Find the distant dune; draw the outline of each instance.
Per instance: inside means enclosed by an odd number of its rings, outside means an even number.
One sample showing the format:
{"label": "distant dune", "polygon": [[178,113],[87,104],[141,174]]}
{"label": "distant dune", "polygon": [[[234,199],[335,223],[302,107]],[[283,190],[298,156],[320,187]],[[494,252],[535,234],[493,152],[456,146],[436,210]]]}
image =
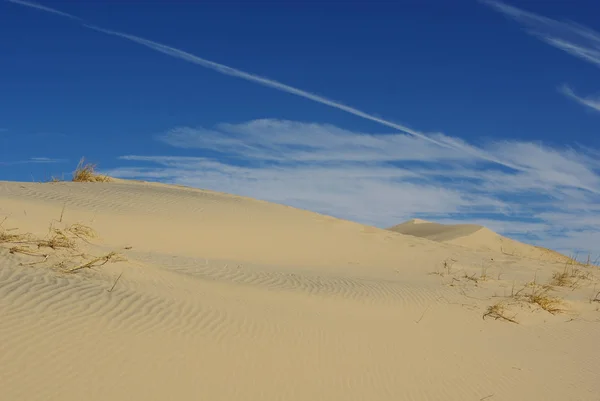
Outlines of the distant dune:
{"label": "distant dune", "polygon": [[441,242],[458,245],[476,250],[498,252],[514,256],[543,260],[562,262],[570,261],[569,257],[552,250],[524,243],[505,237],[494,232],[485,227],[478,225],[466,224],[446,225],[427,221],[420,219],[413,219],[389,228],[389,230],[399,233]]}
{"label": "distant dune", "polygon": [[511,241],[479,226],[445,226],[415,221],[392,228],[394,232],[258,200],[204,190],[142,182],[114,180],[107,182],[78,182],[36,183],[0,182],[0,401],[29,400],[192,400],[231,401],[307,400],[448,401],[484,400],[599,400],[600,321],[597,269],[589,266],[566,266],[551,259],[531,260],[537,248]]}

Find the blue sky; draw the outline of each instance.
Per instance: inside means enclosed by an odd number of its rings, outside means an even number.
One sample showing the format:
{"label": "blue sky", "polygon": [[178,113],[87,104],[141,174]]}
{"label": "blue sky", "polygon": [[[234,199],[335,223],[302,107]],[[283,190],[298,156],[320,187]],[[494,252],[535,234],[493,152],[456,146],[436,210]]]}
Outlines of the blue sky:
{"label": "blue sky", "polygon": [[564,251],[598,254],[600,239],[600,35],[600,5],[595,2],[474,1],[324,2],[142,2],[4,1],[0,2],[0,153],[0,180],[40,181],[63,175],[67,178],[81,156],[98,163],[103,171],[117,177],[162,181],[251,196],[385,228],[415,216],[446,223],[466,221],[480,223],[509,236]]}

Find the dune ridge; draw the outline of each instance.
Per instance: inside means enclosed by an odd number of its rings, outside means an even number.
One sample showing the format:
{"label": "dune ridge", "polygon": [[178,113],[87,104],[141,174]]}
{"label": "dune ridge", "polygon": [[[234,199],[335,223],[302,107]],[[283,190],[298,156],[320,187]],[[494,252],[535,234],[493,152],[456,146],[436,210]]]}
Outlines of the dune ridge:
{"label": "dune ridge", "polygon": [[[210,191],[152,183],[114,180],[95,183],[34,183],[0,182],[0,233],[48,238],[49,227],[63,229],[76,223],[94,230],[95,237],[78,240],[71,251],[41,248],[47,259],[11,251],[17,244],[0,241],[0,400],[129,400],[133,399],[290,400],[472,400],[595,400],[599,391],[600,353],[594,345],[600,333],[600,313],[592,294],[596,282],[594,267],[569,267],[564,286],[544,287],[566,268],[564,263],[466,247],[455,242],[481,233],[479,229],[460,236],[450,229],[429,237],[423,233],[433,227],[421,222],[421,236],[393,232],[267,202]],[[115,251],[124,258],[70,273],[66,257],[84,261]],[[538,290],[560,300],[561,313],[550,313],[531,300]],[[499,301],[516,324],[484,314]]]}
{"label": "dune ridge", "polygon": [[563,255],[558,252],[545,248],[524,243],[502,236],[483,226],[471,224],[461,224],[449,225],[431,222],[420,219],[413,219],[406,222],[388,228],[388,230],[403,234],[427,239],[440,242],[458,245],[476,250],[496,252],[534,259],[562,262],[567,262],[571,261],[571,257]]}

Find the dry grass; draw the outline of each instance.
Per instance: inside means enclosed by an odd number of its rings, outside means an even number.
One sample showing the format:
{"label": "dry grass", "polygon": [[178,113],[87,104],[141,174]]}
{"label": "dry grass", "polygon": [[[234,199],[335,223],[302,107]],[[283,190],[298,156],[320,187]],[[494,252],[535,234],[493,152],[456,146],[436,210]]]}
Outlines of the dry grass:
{"label": "dry grass", "polygon": [[463,276],[463,278],[464,278],[475,283],[476,284],[478,284],[480,278],[476,277],[476,273],[471,274],[473,275],[468,275],[466,272]]}
{"label": "dry grass", "polygon": [[517,324],[519,324],[514,318],[516,316],[509,317],[506,313],[506,307],[504,303],[500,302],[489,306],[483,316],[484,321],[486,317],[490,317],[496,320],[502,320]]}
{"label": "dry grass", "polygon": [[104,265],[109,262],[114,262],[123,261],[127,260],[122,256],[115,252],[111,252],[101,257],[97,257],[88,262],[66,270],[67,272],[72,273],[80,270],[86,268],[98,267]]}
{"label": "dry grass", "polygon": [[9,253],[14,254],[18,254],[16,253],[32,256],[36,256],[45,257],[48,255],[40,253],[39,252],[28,247],[22,246],[14,246],[9,249]]}
{"label": "dry grass", "polygon": [[72,182],[107,182],[111,181],[110,177],[103,175],[98,174],[94,171],[96,170],[96,165],[88,163],[85,163],[85,158],[82,158],[79,163],[73,174]]}
{"label": "dry grass", "polygon": [[567,259],[566,263],[570,265],[575,265],[583,267],[599,267],[600,258],[600,254],[595,260],[592,260],[592,256],[588,252],[588,254],[585,261],[581,261],[578,256],[579,256],[578,253],[573,253],[568,256]]}
{"label": "dry grass", "polygon": [[56,250],[61,248],[66,249],[74,249],[77,247],[76,238],[88,242],[88,239],[95,238],[96,234],[90,227],[76,223],[63,230],[50,226],[47,238],[37,238],[30,233],[16,233],[16,229],[5,229],[0,223],[0,244],[20,244],[21,246],[9,248],[13,251],[10,253],[22,253],[26,249],[30,252],[36,253],[30,249],[23,246],[35,246],[38,248],[49,248]]}
{"label": "dry grass", "polygon": [[0,244],[5,243],[17,243],[28,240],[28,236],[25,234],[18,234],[13,232],[18,230],[14,228],[10,229],[4,228],[4,224],[7,218],[6,218],[0,222]]}
{"label": "dry grass", "polygon": [[564,268],[562,272],[555,272],[550,283],[552,286],[566,287],[576,288],[582,281],[591,280],[592,276],[591,271],[585,271],[581,264],[567,263]]}
{"label": "dry grass", "polygon": [[[0,226],[0,245],[6,246],[10,254],[20,254],[44,259],[28,263],[23,263],[19,265],[28,266],[44,263],[49,260],[54,262],[51,266],[67,273],[73,273],[86,268],[98,267],[110,262],[126,261],[124,257],[114,252],[98,257],[94,257],[90,260],[82,264],[77,260],[90,258],[78,251],[79,241],[89,242],[88,240],[96,237],[94,230],[87,226],[76,223],[61,229],[50,226],[49,233],[45,238],[39,238],[30,233],[23,234],[13,233],[14,229],[5,229],[1,221]],[[50,251],[41,251],[45,248]]]}
{"label": "dry grass", "polygon": [[65,232],[66,231],[80,239],[87,242],[91,239],[96,238],[96,234],[94,230],[87,226],[80,224],[76,223],[66,228]]}
{"label": "dry grass", "polygon": [[534,289],[531,294],[527,294],[522,298],[532,304],[534,304],[538,306],[544,310],[552,314],[560,313],[564,311],[561,307],[562,301],[560,298],[553,296],[549,294],[551,287],[542,286]]}
{"label": "dry grass", "polygon": [[[523,287],[515,291],[514,283],[510,295],[506,296],[510,304],[515,305],[532,305],[554,315],[566,311],[562,308],[563,300],[551,294],[553,286],[548,284],[542,285],[538,284],[535,277],[534,280],[525,284]],[[491,317],[497,320],[499,319],[516,323],[513,317],[506,316],[506,302],[502,301],[488,307],[483,317]]]}
{"label": "dry grass", "polygon": [[489,279],[488,270],[490,268],[482,263],[481,269],[481,273],[479,279],[483,281],[487,281]]}
{"label": "dry grass", "polygon": [[452,273],[452,267],[456,261],[457,260],[451,259],[446,259],[443,263],[443,270],[441,271],[437,268],[435,272],[428,273],[431,275],[438,275],[442,277],[453,274]]}
{"label": "dry grass", "polygon": [[66,232],[62,230],[58,229],[52,229],[48,239],[42,239],[34,241],[37,244],[38,248],[50,248],[54,250],[61,248],[68,249],[72,249],[76,248],[76,242],[71,238],[69,238]]}
{"label": "dry grass", "polygon": [[[524,302],[530,304],[536,305],[542,309],[552,314],[556,314],[565,311],[559,307],[562,303],[561,299],[550,294],[553,288],[550,284],[541,285],[537,283],[537,273],[533,280],[527,284],[517,292],[514,292],[514,286],[510,297],[519,302]],[[532,291],[526,291],[529,287]]]}
{"label": "dry grass", "polygon": [[12,233],[8,230],[2,229],[0,226],[0,243],[16,243],[26,241],[29,237],[25,234],[16,234]]}

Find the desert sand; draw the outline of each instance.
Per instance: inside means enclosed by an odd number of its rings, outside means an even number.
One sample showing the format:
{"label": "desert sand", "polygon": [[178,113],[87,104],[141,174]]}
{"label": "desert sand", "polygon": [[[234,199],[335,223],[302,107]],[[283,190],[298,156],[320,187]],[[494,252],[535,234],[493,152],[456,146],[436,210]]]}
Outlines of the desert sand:
{"label": "desert sand", "polygon": [[562,256],[507,239],[479,226],[453,227],[411,223],[393,232],[288,207],[232,195],[153,183],[117,181],[103,183],[0,183],[0,400],[345,400],[489,400],[600,400],[600,300],[597,267],[576,264]]}

